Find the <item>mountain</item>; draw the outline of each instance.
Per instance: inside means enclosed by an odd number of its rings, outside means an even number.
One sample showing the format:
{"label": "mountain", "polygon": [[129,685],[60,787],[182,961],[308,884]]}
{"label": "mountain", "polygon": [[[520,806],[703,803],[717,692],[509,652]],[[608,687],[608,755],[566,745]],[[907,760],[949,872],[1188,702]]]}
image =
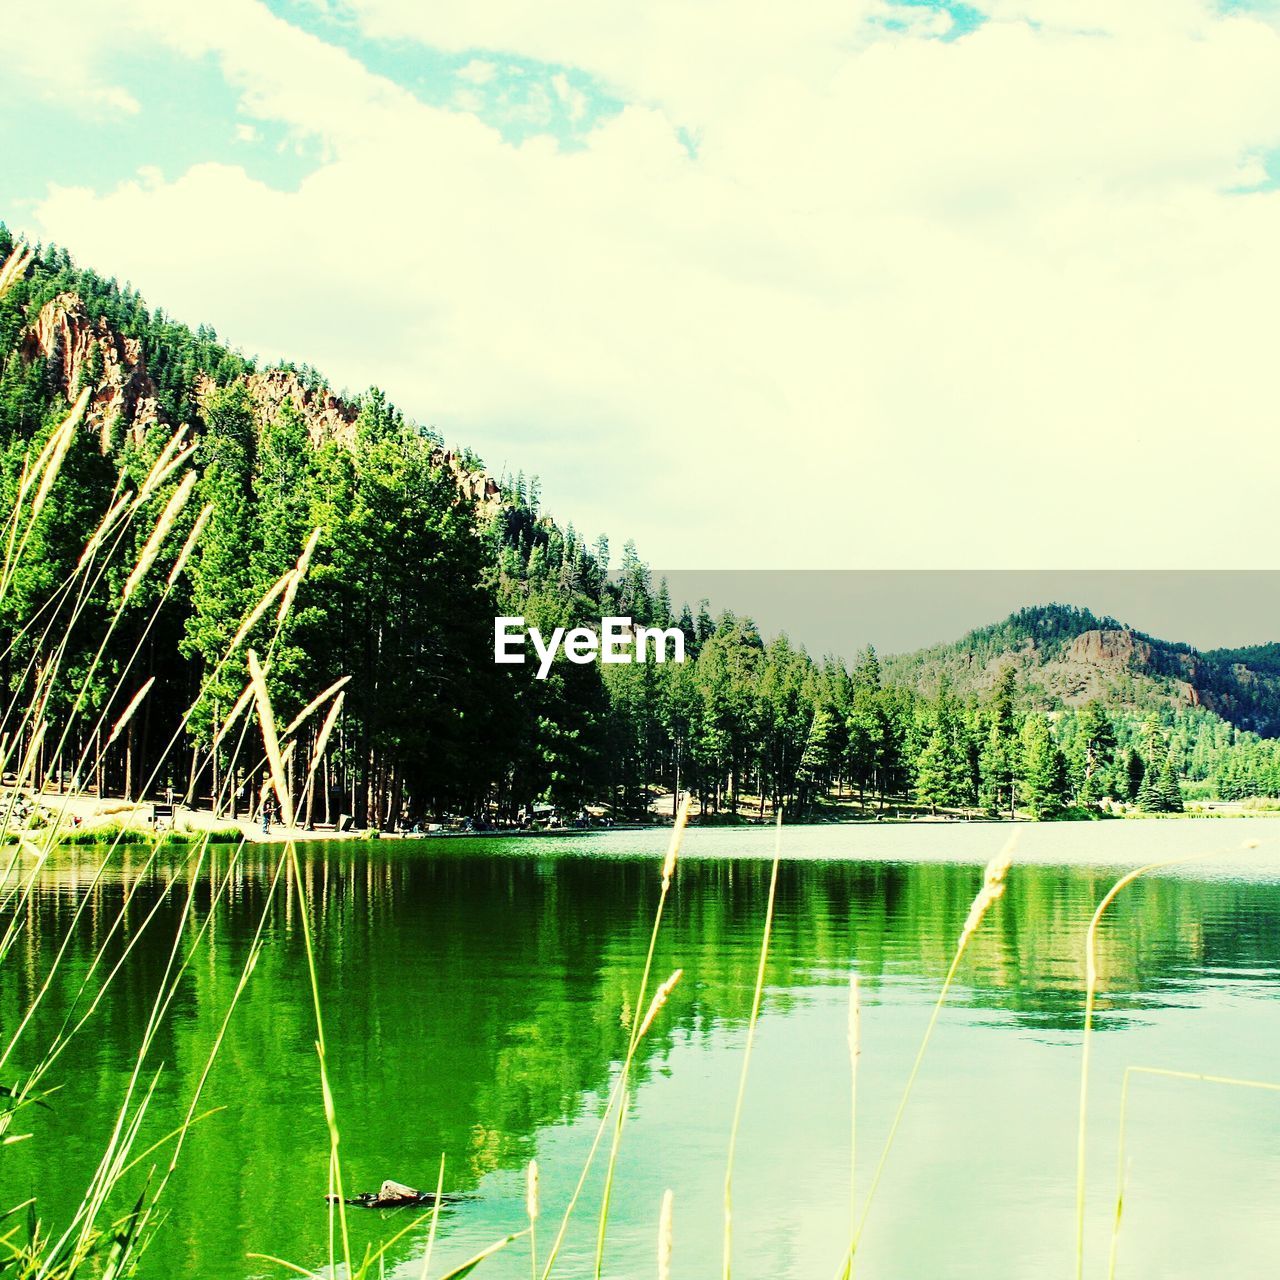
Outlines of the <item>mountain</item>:
{"label": "mountain", "polygon": [[1023,608],[998,623],[973,630],[956,642],[882,660],[886,677],[933,697],[945,683],[958,695],[982,694],[993,688],[1005,667],[1015,670],[1023,701],[1047,711],[1082,706],[1093,700],[1136,717],[1200,708],[1237,728],[1266,737],[1280,736],[1280,644],[1200,652],[1188,644],[1159,639],[1085,608],[1057,603]]}

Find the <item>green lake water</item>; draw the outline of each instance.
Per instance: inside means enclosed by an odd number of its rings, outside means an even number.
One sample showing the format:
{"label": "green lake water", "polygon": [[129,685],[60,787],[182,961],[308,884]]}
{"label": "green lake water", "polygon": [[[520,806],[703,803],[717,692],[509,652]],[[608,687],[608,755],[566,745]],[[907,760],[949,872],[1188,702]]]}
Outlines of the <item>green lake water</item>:
{"label": "green lake water", "polygon": [[[1128,1064],[1280,1081],[1280,820],[1227,820],[1025,826],[1007,891],[978,933],[937,1029],[867,1225],[857,1273],[863,1280],[1072,1276],[1084,927],[1120,868],[1196,850],[1224,852],[1126,889],[1107,918],[1098,947],[1101,982],[1090,1120],[1087,1276],[1107,1274],[1121,1080]],[[559,838],[314,844],[300,849],[311,907],[347,1189],[373,1190],[386,1178],[433,1187],[443,1152],[448,1189],[472,1196],[441,1216],[433,1275],[523,1224],[525,1163],[541,1165],[543,1251],[582,1166],[622,1057],[657,896],[663,832],[618,832]],[[786,828],[774,936],[735,1169],[735,1277],[786,1280],[832,1277],[850,1228],[848,981],[856,967],[864,994],[858,1116],[858,1176],[864,1189],[986,860],[1010,835],[1005,826],[923,825]],[[652,1276],[661,1193],[675,1191],[675,1277],[718,1276],[725,1156],[765,912],[772,831],[693,830],[686,840],[658,946],[655,980],[682,966],[685,975],[643,1045],[621,1154],[605,1271],[610,1277]],[[166,1198],[169,1216],[142,1266],[144,1278],[285,1276],[256,1252],[321,1270],[327,1258],[327,1149],[303,943],[295,906],[279,902],[267,919],[267,945],[231,1024],[203,1103],[224,1108],[194,1129]],[[33,1193],[51,1225],[76,1204],[111,1128],[170,949],[191,872],[185,853],[145,870],[142,853],[118,854],[96,889],[88,886],[100,854],[69,850],[42,873],[21,941],[0,976],[0,1026],[7,1036],[29,1006],[74,911],[90,894],[62,970],[35,1019],[35,1037],[60,1023],[106,929],[130,891],[128,957],[91,1021],[52,1072],[52,1110],[26,1110],[15,1129],[35,1136],[0,1152],[0,1210]],[[1138,1076],[1129,1098],[1127,1191],[1117,1276],[1157,1279],[1273,1276],[1280,1253],[1280,1093]],[[212,883],[229,879],[147,1061],[161,1072],[143,1142],[180,1122],[262,915],[276,850],[263,846],[215,852],[196,886],[196,918],[207,913]],[[590,1178],[556,1275],[590,1276],[602,1162]],[[356,1251],[408,1225],[414,1211],[349,1211]],[[391,1250],[387,1275],[417,1278],[427,1228],[422,1224]],[[482,1266],[477,1277],[531,1274],[524,1240]]]}

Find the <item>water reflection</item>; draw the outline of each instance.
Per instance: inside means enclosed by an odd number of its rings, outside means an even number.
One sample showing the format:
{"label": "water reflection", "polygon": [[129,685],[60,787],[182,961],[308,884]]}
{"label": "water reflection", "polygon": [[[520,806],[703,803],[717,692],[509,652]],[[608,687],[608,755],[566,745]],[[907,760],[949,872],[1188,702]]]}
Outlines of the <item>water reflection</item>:
{"label": "water reflection", "polygon": [[[492,1190],[552,1139],[595,1112],[626,1049],[632,1004],[659,890],[655,859],[554,856],[547,845],[475,844],[464,846],[312,845],[299,852],[312,919],[348,1181],[362,1190],[388,1177],[428,1183],[443,1151],[454,1189],[487,1191],[472,1219],[504,1227],[518,1217],[518,1202],[494,1205]],[[267,946],[216,1066],[206,1100],[225,1109],[190,1139],[170,1203],[173,1215],[143,1267],[149,1275],[244,1278],[263,1269],[245,1256],[260,1251],[315,1265],[325,1256],[326,1137],[316,1084],[314,1031],[295,896],[283,893],[268,917]],[[57,941],[84,907],[63,971],[33,1027],[34,1043],[71,1013],[94,956],[105,943],[109,963],[130,953],[90,1026],[55,1070],[56,1108],[32,1121],[37,1137],[5,1153],[0,1168],[4,1206],[34,1192],[49,1217],[74,1205],[107,1134],[166,963],[193,869],[184,855],[151,862],[139,851],[123,852],[96,882],[94,855],[80,849],[47,871],[0,991],[0,1026],[13,1028],[34,999]],[[981,870],[965,863],[789,862],[782,867],[763,1018],[800,1039],[817,1020],[836,1025],[851,965],[857,964],[867,1004],[904,1012],[928,1004],[947,966]],[[1272,990],[1280,959],[1280,886],[1232,879],[1157,878],[1119,899],[1099,938],[1100,1030],[1118,1032],[1227,988],[1232,1002]],[[1092,869],[1021,865],[972,946],[955,995],[970,1027],[1000,1030],[968,1045],[996,1071],[1013,1034],[1056,1046],[1067,1076],[1080,1026],[1083,928],[1114,874]],[[769,867],[760,860],[688,859],[680,865],[655,963],[659,977],[681,965],[686,975],[644,1047],[638,1073],[643,1098],[695,1052],[728,1052],[749,1015]],[[190,923],[191,967],[152,1052],[164,1069],[149,1132],[156,1137],[176,1122],[198,1078],[265,908],[278,850],[213,851],[197,877],[193,922],[204,920],[221,885],[201,946]],[[722,1155],[659,1129],[660,1141],[682,1142],[688,1173],[717,1186]],[[623,1199],[619,1212],[622,1248],[632,1225],[648,1241],[652,1206]],[[368,1213],[356,1219],[357,1245],[404,1225]],[[832,1111],[842,1108],[838,1062],[831,1069]],[[411,1234],[392,1261],[413,1258],[421,1240]],[[571,1181],[569,1166],[549,1174],[550,1188]],[[902,1048],[919,1030],[903,1016]],[[108,936],[123,909],[127,926]]]}

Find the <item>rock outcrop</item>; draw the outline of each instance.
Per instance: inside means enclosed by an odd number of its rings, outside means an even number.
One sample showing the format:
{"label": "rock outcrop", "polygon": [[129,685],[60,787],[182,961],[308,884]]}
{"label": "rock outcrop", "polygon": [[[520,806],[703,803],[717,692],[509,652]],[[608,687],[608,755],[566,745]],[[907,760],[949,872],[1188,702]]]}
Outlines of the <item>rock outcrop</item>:
{"label": "rock outcrop", "polygon": [[[103,452],[108,450],[111,430],[117,425],[139,440],[152,425],[166,422],[153,381],[148,373],[141,340],[121,336],[101,316],[92,318],[78,295],[64,292],[44,305],[24,336],[21,352],[28,361],[42,358],[50,363],[57,384],[70,400],[84,385],[94,385],[85,424],[100,433]],[[245,380],[261,426],[270,421],[287,402],[300,414],[315,447],[335,439],[347,447],[353,446],[358,409],[325,387],[314,387],[288,368],[271,368],[247,375]],[[434,450],[431,461],[450,473],[462,499],[474,505],[482,517],[496,512],[504,503],[498,482],[484,470],[470,467],[460,453],[440,447]],[[194,390],[199,405],[217,385],[202,375]]]}
{"label": "rock outcrop", "polygon": [[83,386],[93,384],[94,390],[86,415],[86,425],[104,433],[116,421],[139,436],[162,418],[154,383],[148,373],[141,341],[118,334],[102,317],[92,318],[77,294],[63,292],[45,304],[24,336],[22,351],[28,361],[42,358],[48,361],[58,385],[71,400]]}
{"label": "rock outcrop", "polygon": [[1074,701],[1101,695],[1108,684],[1124,674],[1155,679],[1163,677],[1173,701],[1192,706],[1206,706],[1213,711],[1215,699],[1206,687],[1211,682],[1210,673],[1196,652],[1170,648],[1156,649],[1150,640],[1128,629],[1095,630],[1084,631],[1071,642],[1062,660],[1063,668],[1078,670],[1085,678]]}
{"label": "rock outcrop", "polygon": [[335,439],[348,446],[352,444],[358,411],[355,406],[344,401],[325,388],[316,390],[306,386],[296,374],[285,368],[274,368],[249,375],[246,381],[261,427],[273,419],[285,403],[290,403],[306,424],[313,444],[317,446]]}
{"label": "rock outcrop", "polygon": [[1107,667],[1146,670],[1150,668],[1153,652],[1151,644],[1130,630],[1088,630],[1076,637],[1067,650],[1066,661]]}

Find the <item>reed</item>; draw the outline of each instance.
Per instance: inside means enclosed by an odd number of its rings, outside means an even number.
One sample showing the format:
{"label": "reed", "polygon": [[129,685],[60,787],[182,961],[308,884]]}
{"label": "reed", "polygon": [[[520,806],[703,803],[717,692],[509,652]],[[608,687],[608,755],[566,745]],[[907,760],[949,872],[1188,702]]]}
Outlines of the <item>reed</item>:
{"label": "reed", "polygon": [[[857,1184],[856,1180],[858,1073],[859,1061],[861,1054],[861,1002],[858,976],[856,970],[850,974],[847,1039],[850,1062],[851,1103],[850,1108],[850,1226],[851,1234],[856,1231],[857,1215]],[[850,1269],[852,1274],[853,1264],[851,1259]]]}
{"label": "reed", "polygon": [[852,1275],[857,1251],[867,1219],[939,1017],[946,1002],[967,946],[991,907],[1003,894],[1017,838],[1016,833],[1001,851],[987,863],[982,883],[971,905],[961,929],[955,951],[936,1000],[870,1181],[866,1195],[838,1274],[844,1280]]}
{"label": "reed", "polygon": [[660,1212],[658,1238],[658,1259],[657,1268],[658,1280],[671,1280],[671,1264],[673,1249],[673,1192],[668,1188],[663,1195]]}
{"label": "reed", "polygon": [[[0,907],[6,926],[0,941],[0,977],[12,947],[34,919],[27,907],[52,850],[65,843],[81,842],[94,851],[90,878],[58,936],[39,940],[40,968],[33,993],[0,1047],[0,1070],[23,1045],[26,1065],[15,1085],[0,1097],[0,1151],[15,1142],[38,1140],[38,1133],[10,1133],[14,1120],[48,1097],[44,1083],[69,1046],[87,1029],[143,937],[152,934],[177,881],[172,878],[140,921],[133,910],[137,890],[163,844],[183,839],[196,846],[160,984],[139,1034],[133,1067],[117,1103],[113,1126],[80,1202],[57,1229],[46,1228],[33,1199],[17,1206],[26,1213],[26,1238],[0,1231],[0,1271],[19,1280],[73,1280],[90,1272],[112,1280],[133,1272],[162,1216],[161,1203],[191,1128],[213,1112],[199,1110],[200,1098],[261,952],[263,929],[288,860],[281,855],[256,934],[179,1125],[159,1141],[139,1151],[139,1138],[164,1067],[152,1063],[154,1047],[237,869],[241,835],[226,872],[213,883],[207,906],[196,909],[208,848],[224,833],[159,838],[121,821],[81,833],[69,830],[66,813],[89,755],[79,757],[72,781],[46,827],[33,835],[15,826],[15,803],[23,789],[40,796],[47,778],[40,773],[50,734],[48,708],[55,692],[71,709],[49,754],[51,768],[86,705],[89,683],[97,678],[106,640],[102,638],[70,698],[62,696],[64,655],[109,567],[114,573],[126,535],[145,503],[192,460],[182,428],[166,444],[137,496],[118,484],[108,509],[87,540],[75,567],[16,634],[31,641],[32,656],[0,717],[0,765],[14,774],[0,813],[0,846],[11,852],[0,874]],[[95,919],[95,950],[71,995],[62,1023],[43,1043],[31,1043],[36,1014],[62,975],[71,944],[110,863],[121,848],[141,842],[151,850],[113,919]],[[88,402],[83,394],[23,471],[6,526],[0,596],[6,594],[31,544],[32,531],[55,486]],[[190,470],[173,489],[128,573],[104,628],[108,638],[161,554],[198,482]],[[198,545],[213,510],[206,505],[197,518],[142,629],[141,638],[103,701],[97,728],[120,699],[152,626]],[[169,1149],[165,1168],[122,1214],[116,1204],[128,1177],[163,1149]],[[124,703],[99,751],[111,748],[128,728],[155,682],[149,675]],[[0,267],[0,289],[22,268],[20,255]],[[167,751],[141,787],[152,787]],[[108,950],[123,937],[121,953],[108,964]],[[171,750],[189,722],[189,712],[167,747]],[[282,760],[297,744],[275,742]],[[279,609],[275,634],[288,612]]]}
{"label": "reed", "polygon": [[723,1280],[730,1280],[732,1263],[732,1187],[733,1169],[750,1065],[763,991],[774,914],[779,867],[783,811],[779,807],[775,821],[775,848],[771,871],[764,925],[742,1065],[731,1126],[723,1190],[723,1253],[722,1272]]}
{"label": "reed", "polygon": [[188,471],[166,504],[140,553],[137,561],[123,589],[123,600],[127,601],[145,578],[177,521],[179,515],[189,499],[198,478],[194,471]]}
{"label": "reed", "polygon": [[1139,1075],[1227,1087],[1249,1089],[1275,1093],[1280,1092],[1280,1083],[1191,1072],[1166,1068],[1131,1065],[1126,1068],[1122,1084],[1117,1145],[1117,1184],[1111,1240],[1108,1261],[1108,1279],[1114,1280],[1116,1270],[1119,1238],[1125,1197],[1127,1112],[1131,1078]]}
{"label": "reed", "polygon": [[[1149,862],[1119,878],[1099,903],[1090,921],[1085,938],[1085,1000],[1077,1126],[1077,1158],[1075,1247],[1077,1280],[1083,1280],[1084,1262],[1087,1174],[1086,1170],[1088,1111],[1093,1027],[1098,988],[1097,941],[1102,921],[1107,910],[1125,888],[1151,873],[1214,857],[1234,850],[1238,845]],[[1258,842],[1251,840],[1244,843],[1246,849],[1257,847]]]}
{"label": "reed", "polygon": [[[601,1280],[608,1219],[617,1161],[626,1115],[626,1096],[630,1073],[639,1040],[649,1026],[634,1020],[629,1045],[620,1075],[618,1092],[619,1102],[615,1115],[614,1129],[607,1168],[598,1226],[594,1272],[595,1280]],[[634,1008],[638,1011],[645,1003],[656,945],[684,831],[688,820],[691,797],[687,793],[676,814],[672,834],[662,868],[661,887],[640,984]]]}
{"label": "reed", "polygon": [[[641,1021],[635,1018],[624,1063],[615,1080],[585,1161],[565,1210],[542,1273],[542,1280],[548,1280],[560,1251],[571,1220],[611,1117],[616,1115],[614,1140],[597,1238],[596,1268],[600,1267],[603,1253],[604,1225],[608,1210],[608,1196],[612,1186],[612,1177],[621,1130],[621,1117],[625,1107],[625,1091],[631,1066],[641,1035]],[[664,906],[674,874],[678,853],[688,819],[692,797],[686,795],[677,810],[672,833],[662,867],[660,896],[636,1006],[637,1011],[643,1005]]]}
{"label": "reed", "polygon": [[436,1237],[440,1207],[440,1199],[443,1193],[445,1166],[445,1159],[442,1153],[436,1189],[436,1199],[432,1207],[427,1243],[424,1253],[420,1275],[420,1280],[428,1280],[430,1264]]}
{"label": "reed", "polygon": [[537,1259],[536,1226],[540,1208],[539,1189],[539,1173],[537,1159],[529,1161],[526,1172],[526,1208],[529,1224],[532,1280],[537,1280],[538,1274]]}

